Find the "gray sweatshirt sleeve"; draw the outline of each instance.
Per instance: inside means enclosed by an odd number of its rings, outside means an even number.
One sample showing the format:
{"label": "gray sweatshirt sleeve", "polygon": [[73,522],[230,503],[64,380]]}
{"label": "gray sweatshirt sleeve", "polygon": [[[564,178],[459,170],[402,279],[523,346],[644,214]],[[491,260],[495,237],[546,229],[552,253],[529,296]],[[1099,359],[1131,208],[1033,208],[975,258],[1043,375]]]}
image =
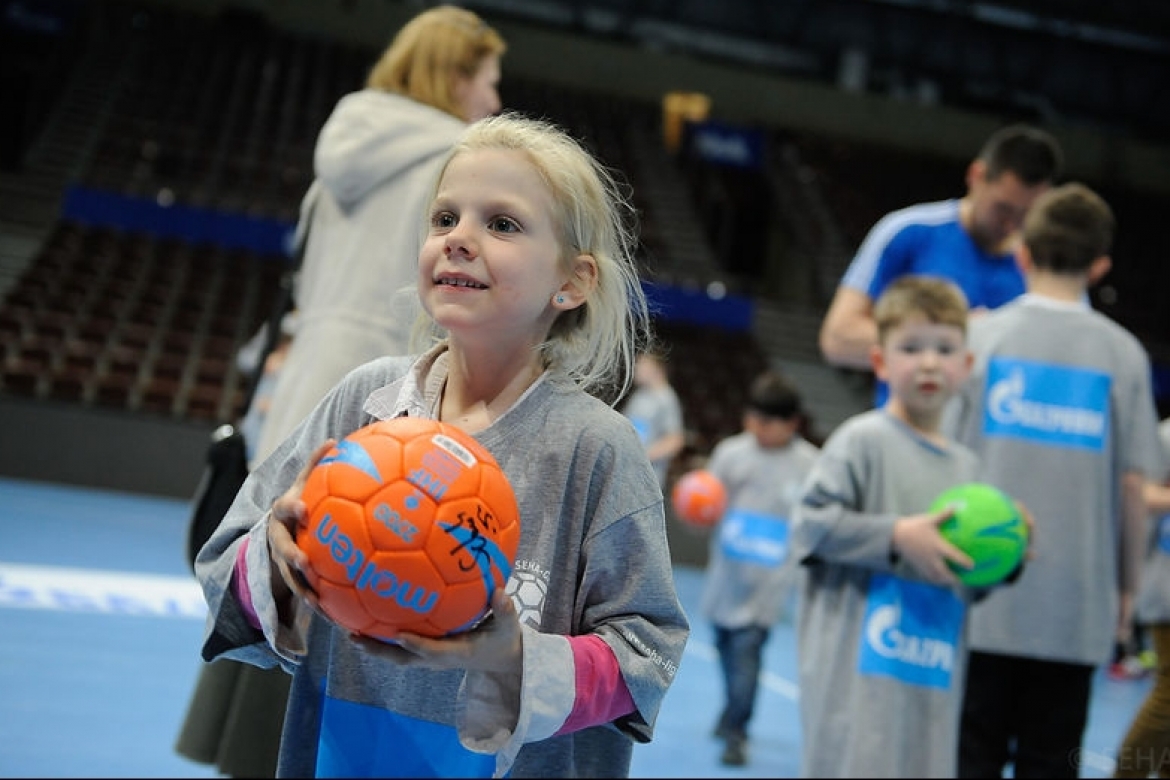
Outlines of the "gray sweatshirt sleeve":
{"label": "gray sweatshirt sleeve", "polygon": [[[793,521],[793,553],[800,562],[830,561],[889,571],[893,570],[895,559],[891,554],[893,526],[897,516],[890,512],[865,512],[858,510],[864,503],[858,464],[844,452],[846,446],[827,446],[805,481],[802,497]],[[844,443],[840,440],[829,445]]]}
{"label": "gray sweatshirt sleeve", "polygon": [[[296,613],[292,626],[280,626],[270,586],[270,560],[267,547],[267,518],[273,502],[289,488],[317,448],[329,438],[339,440],[372,419],[362,412],[362,405],[370,390],[392,377],[381,367],[370,366],[357,371],[331,391],[280,446],[250,472],[224,519],[197,556],[195,570],[209,608],[202,655],[205,661],[225,657],[267,668],[279,664],[288,669],[298,661],[303,649],[303,636],[297,635],[309,617],[308,610]],[[248,543],[245,560],[252,607],[261,622],[261,632],[252,627],[232,587],[237,558],[246,539]]]}

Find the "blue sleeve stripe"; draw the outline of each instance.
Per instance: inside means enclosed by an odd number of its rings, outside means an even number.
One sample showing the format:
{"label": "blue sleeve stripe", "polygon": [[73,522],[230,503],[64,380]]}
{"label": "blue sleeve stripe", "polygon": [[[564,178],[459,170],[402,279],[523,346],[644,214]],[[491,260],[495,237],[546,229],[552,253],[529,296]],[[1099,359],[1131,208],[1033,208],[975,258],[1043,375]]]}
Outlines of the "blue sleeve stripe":
{"label": "blue sleeve stripe", "polygon": [[872,287],[884,254],[894,237],[909,227],[917,225],[936,226],[958,219],[958,200],[951,200],[917,204],[889,213],[876,223],[863,241],[841,281],[841,285],[861,292],[872,297]]}

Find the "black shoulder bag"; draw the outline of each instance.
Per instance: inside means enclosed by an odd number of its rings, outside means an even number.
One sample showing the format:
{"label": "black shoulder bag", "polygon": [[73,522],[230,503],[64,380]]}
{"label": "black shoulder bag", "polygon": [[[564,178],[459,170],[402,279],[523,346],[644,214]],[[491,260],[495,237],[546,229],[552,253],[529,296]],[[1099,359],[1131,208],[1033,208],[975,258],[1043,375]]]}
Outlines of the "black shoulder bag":
{"label": "black shoulder bag", "polygon": [[[249,472],[244,436],[237,423],[224,423],[212,432],[202,475],[192,498],[186,545],[187,560],[193,571],[196,555],[218,526],[232,503]],[[300,267],[308,240],[308,231],[312,218],[312,208],[307,216],[306,231],[298,245],[294,259],[281,278],[281,287],[266,326],[265,340],[251,379],[243,407],[245,411],[249,408],[264,371],[265,362],[281,337],[281,326],[284,315],[293,308],[293,292],[295,276]]]}

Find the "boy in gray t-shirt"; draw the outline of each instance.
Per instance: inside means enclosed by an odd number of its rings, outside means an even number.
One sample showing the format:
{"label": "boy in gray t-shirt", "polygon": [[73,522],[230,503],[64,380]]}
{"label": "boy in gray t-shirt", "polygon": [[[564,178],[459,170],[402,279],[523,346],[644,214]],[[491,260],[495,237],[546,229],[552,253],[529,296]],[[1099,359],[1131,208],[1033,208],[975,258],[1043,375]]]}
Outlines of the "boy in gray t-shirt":
{"label": "boy in gray t-shirt", "polygon": [[978,459],[970,450],[947,439],[938,431],[944,407],[966,378],[972,361],[965,342],[966,301],[957,287],[939,277],[902,276],[882,294],[875,309],[880,339],[871,356],[876,375],[888,383],[890,394],[885,406],[846,419],[828,439],[807,481],[793,522],[791,555],[808,567],[798,618],[798,658],[803,749],[801,775],[807,777],[954,777],[965,654],[967,604],[977,595],[960,583],[951,566],[970,567],[973,561],[944,538],[938,529],[952,511],[926,511],[943,490],[975,479]]}
{"label": "boy in gray t-shirt", "polygon": [[802,484],[817,458],[818,449],[800,434],[803,417],[799,393],[775,372],[764,372],[752,382],[743,416],[743,430],[718,442],[706,466],[727,489],[728,507],[712,534],[701,604],[703,615],[711,623],[723,675],[725,699],[715,730],[726,743],[720,762],[735,766],[747,763],[747,730],[757,696],[763,649],[796,584],[799,571],[788,554],[791,516],[799,497]]}
{"label": "boy in gray t-shirt", "polygon": [[1146,478],[1158,477],[1157,422],[1148,356],[1135,336],[1088,306],[1087,289],[1109,269],[1114,220],[1110,207],[1087,187],[1074,183],[1057,187],[1040,197],[1026,218],[1017,258],[1025,272],[1029,292],[1006,306],[971,321],[970,345],[976,359],[970,380],[948,413],[947,431],[981,455],[981,479],[994,484],[1028,507],[1034,520],[1039,550],[1015,586],[994,595],[971,611],[969,665],[960,738],[960,777],[999,777],[1010,762],[1017,777],[1074,777],[1088,710],[1094,666],[1108,661],[1115,642],[1131,629],[1147,520],[1142,491]]}

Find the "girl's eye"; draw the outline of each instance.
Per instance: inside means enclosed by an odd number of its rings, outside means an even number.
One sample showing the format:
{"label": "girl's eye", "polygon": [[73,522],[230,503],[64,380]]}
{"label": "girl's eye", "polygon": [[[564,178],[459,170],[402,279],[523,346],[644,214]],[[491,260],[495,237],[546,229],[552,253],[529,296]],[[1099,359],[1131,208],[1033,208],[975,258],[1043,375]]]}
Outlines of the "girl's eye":
{"label": "girl's eye", "polygon": [[454,216],[449,212],[436,212],[431,219],[431,226],[434,228],[449,228],[454,226],[455,222]]}
{"label": "girl's eye", "polygon": [[508,233],[520,231],[519,225],[513,220],[507,217],[499,216],[491,219],[488,224],[489,229],[495,232]]}

